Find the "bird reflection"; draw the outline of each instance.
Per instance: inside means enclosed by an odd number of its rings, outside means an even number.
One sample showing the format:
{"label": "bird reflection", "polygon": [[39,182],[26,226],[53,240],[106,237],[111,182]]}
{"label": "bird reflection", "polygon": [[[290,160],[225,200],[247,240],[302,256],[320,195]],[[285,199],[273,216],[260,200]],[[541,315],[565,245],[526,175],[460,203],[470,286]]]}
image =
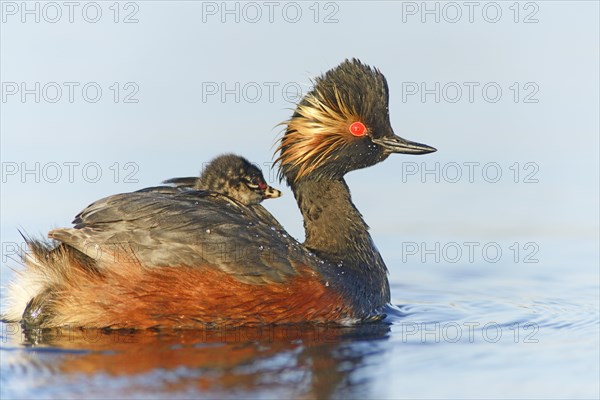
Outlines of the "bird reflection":
{"label": "bird reflection", "polygon": [[[249,394],[281,389],[297,398],[326,398],[348,392],[356,393],[355,385],[365,380],[360,374],[368,358],[382,353],[383,347],[378,339],[387,339],[390,331],[389,324],[380,322],[352,327],[317,325],[300,325],[226,328],[218,329],[166,331],[96,330],[75,328],[21,330],[17,324],[5,325],[5,330],[14,341],[26,346],[33,346],[37,349],[52,349],[56,355],[45,368],[61,375],[104,375],[132,378],[160,370],[160,394],[189,393],[211,396],[238,391]],[[31,352],[23,352],[24,357],[32,356]]]}

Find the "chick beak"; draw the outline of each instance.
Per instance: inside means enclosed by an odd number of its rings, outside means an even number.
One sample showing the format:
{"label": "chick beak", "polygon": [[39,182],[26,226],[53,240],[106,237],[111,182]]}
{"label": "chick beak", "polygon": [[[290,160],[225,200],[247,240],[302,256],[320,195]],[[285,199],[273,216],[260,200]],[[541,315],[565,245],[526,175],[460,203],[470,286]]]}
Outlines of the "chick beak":
{"label": "chick beak", "polygon": [[393,134],[392,135],[379,138],[372,139],[372,142],[383,147],[384,151],[389,154],[394,153],[413,154],[418,155],[431,153],[437,151],[437,149],[427,145],[407,140]]}
{"label": "chick beak", "polygon": [[282,194],[282,192],[272,187],[267,185],[266,189],[263,190],[263,198],[266,199],[273,198],[277,198],[281,196]]}

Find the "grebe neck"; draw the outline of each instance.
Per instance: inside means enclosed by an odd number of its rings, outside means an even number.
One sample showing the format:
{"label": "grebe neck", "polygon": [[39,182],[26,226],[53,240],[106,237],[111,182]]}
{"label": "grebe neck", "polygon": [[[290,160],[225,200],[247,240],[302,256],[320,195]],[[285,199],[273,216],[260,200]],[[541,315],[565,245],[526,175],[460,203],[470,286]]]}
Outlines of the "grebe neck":
{"label": "grebe neck", "polygon": [[291,186],[303,216],[306,235],[304,246],[320,258],[321,262],[316,265],[323,277],[327,280],[349,299],[351,299],[359,317],[364,320],[377,319],[383,315],[385,305],[391,300],[386,265],[374,244],[368,231],[368,227],[361,215],[352,202],[350,192],[343,178],[318,180],[303,178]]}
{"label": "grebe neck", "polygon": [[374,257],[379,259],[379,254],[374,247],[367,225],[351,200],[349,188],[343,178],[335,180],[330,179],[314,180],[307,177],[293,184],[292,189],[303,216],[306,238],[304,243],[305,247],[328,261],[335,262],[341,261],[350,265],[367,263],[372,265]]}

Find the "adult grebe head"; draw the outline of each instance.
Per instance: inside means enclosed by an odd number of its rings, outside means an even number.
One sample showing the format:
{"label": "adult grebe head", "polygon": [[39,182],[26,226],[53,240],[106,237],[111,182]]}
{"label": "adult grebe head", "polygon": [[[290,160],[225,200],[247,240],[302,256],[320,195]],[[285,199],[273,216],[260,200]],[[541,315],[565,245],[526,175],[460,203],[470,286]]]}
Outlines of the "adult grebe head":
{"label": "adult grebe head", "polygon": [[287,129],[277,149],[279,155],[276,160],[280,166],[280,178],[285,177],[291,185],[303,179],[338,179],[349,171],[366,167],[385,160],[391,153],[424,154],[436,151],[433,147],[409,141],[395,135],[390,123],[388,104],[389,95],[387,81],[381,72],[362,63],[355,58],[344,62],[315,79],[313,88],[298,105],[292,117],[287,123]]}

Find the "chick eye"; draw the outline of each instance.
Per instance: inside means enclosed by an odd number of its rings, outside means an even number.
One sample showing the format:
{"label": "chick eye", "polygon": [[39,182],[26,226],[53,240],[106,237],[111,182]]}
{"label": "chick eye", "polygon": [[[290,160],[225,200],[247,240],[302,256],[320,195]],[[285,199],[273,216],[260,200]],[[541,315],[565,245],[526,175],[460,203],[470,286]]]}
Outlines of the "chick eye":
{"label": "chick eye", "polygon": [[367,130],[365,125],[361,122],[360,121],[356,121],[349,126],[349,130],[351,134],[355,136],[360,137],[365,135]]}
{"label": "chick eye", "polygon": [[254,178],[248,179],[247,184],[250,188],[255,189],[264,190],[267,188],[267,184],[261,179],[257,177],[252,177]]}

